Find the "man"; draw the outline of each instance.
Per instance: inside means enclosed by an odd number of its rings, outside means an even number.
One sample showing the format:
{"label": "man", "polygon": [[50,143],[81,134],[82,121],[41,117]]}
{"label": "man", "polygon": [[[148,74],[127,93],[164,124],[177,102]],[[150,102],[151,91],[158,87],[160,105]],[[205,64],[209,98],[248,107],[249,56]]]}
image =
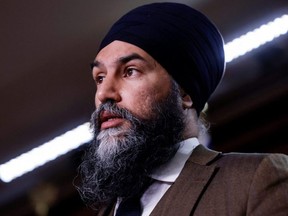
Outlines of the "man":
{"label": "man", "polygon": [[288,215],[288,157],[280,154],[224,154],[207,149],[199,143],[198,139],[203,127],[201,123],[200,113],[208,99],[219,83],[223,75],[225,66],[222,37],[214,25],[201,13],[185,5],[174,3],[155,3],[136,8],[125,15],[116,22],[102,41],[99,51],[92,65],[92,72],[96,85],[95,105],[96,109],[91,120],[95,137],[80,168],[82,182],[78,189],[84,201],[95,209],[99,215],[206,215]]}

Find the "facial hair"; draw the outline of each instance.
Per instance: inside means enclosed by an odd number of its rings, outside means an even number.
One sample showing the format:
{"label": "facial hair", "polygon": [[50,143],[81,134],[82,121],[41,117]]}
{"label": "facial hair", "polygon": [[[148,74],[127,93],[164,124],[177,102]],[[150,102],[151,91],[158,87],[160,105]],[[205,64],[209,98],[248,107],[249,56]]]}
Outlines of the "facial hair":
{"label": "facial hair", "polygon": [[[150,113],[152,115],[147,119],[140,118],[123,108],[121,108],[111,101],[101,105],[93,114],[91,120],[91,126],[94,132],[94,138],[89,147],[79,168],[79,173],[82,181],[79,186],[76,186],[84,202],[93,208],[97,208],[103,204],[113,201],[118,197],[129,197],[140,192],[143,187],[149,180],[149,176],[153,170],[170,160],[175,154],[178,148],[177,144],[181,140],[184,127],[184,121],[178,88],[175,83],[170,93],[163,101],[153,103]],[[121,117],[129,122],[131,126],[127,129],[120,128],[112,128],[100,131],[99,119],[100,113],[104,110]]]}

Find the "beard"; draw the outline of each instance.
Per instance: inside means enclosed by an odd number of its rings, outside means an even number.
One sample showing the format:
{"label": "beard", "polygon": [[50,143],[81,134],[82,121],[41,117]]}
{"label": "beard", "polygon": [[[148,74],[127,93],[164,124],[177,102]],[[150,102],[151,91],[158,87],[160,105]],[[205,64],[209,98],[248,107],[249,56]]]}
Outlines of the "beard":
{"label": "beard", "polygon": [[[111,101],[103,104],[93,113],[91,120],[91,124],[94,134],[94,138],[85,154],[84,159],[79,168],[79,173],[81,177],[81,182],[77,188],[83,201],[88,205],[96,209],[103,205],[115,200],[118,197],[129,197],[140,193],[140,192],[150,179],[149,176],[154,170],[171,159],[175,154],[178,148],[178,143],[182,138],[182,134],[184,127],[184,121],[178,87],[173,83],[173,87],[168,97],[159,102],[154,102],[149,112],[151,115],[145,119],[138,117],[127,110],[119,107]],[[99,119],[100,113],[104,110],[121,117],[130,123],[128,128],[118,127],[100,131]]]}

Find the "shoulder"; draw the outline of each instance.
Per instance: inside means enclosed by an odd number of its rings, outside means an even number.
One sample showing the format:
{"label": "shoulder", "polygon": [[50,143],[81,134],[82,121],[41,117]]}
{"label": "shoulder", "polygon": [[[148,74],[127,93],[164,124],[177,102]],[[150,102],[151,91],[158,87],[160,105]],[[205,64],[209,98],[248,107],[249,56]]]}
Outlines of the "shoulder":
{"label": "shoulder", "polygon": [[216,167],[221,168],[222,172],[237,173],[240,175],[244,173],[246,175],[250,173],[251,175],[257,171],[260,172],[266,172],[270,170],[277,170],[281,172],[288,173],[288,156],[283,154],[251,153],[239,153],[235,152],[231,153],[223,153],[212,150],[205,147],[200,144],[193,152],[190,158],[191,162],[202,165],[211,165]]}
{"label": "shoulder", "polygon": [[[200,174],[195,171],[203,172],[207,169],[213,169],[214,172],[209,181],[205,194],[202,199],[205,199],[203,206],[207,206],[207,202],[212,206],[225,206],[228,204],[227,210],[232,209],[234,213],[237,209],[241,212],[246,212],[245,215],[278,215],[288,211],[288,156],[283,154],[241,153],[222,153],[213,151],[199,145],[193,152],[190,158],[190,172],[191,176]],[[198,169],[191,169],[196,167]]]}
{"label": "shoulder", "polygon": [[210,164],[215,162],[219,164],[224,163],[226,164],[228,160],[230,165],[230,163],[253,163],[265,165],[265,164],[269,164],[273,166],[278,166],[287,165],[288,161],[288,155],[283,154],[279,153],[242,153],[238,152],[224,153],[212,150],[202,145],[198,145],[193,152],[192,156],[192,160],[197,162],[195,163],[210,163]]}
{"label": "shoulder", "polygon": [[257,198],[260,199],[261,195],[274,194],[277,192],[279,196],[283,198],[282,200],[288,198],[288,156],[283,154],[279,154],[247,153],[230,153],[226,154],[222,154],[216,162],[215,160],[215,164],[219,169],[219,174],[223,177],[235,182],[240,186],[247,184],[247,188],[250,192],[246,191],[250,194],[257,194]]}
{"label": "shoulder", "polygon": [[283,168],[288,169],[288,156],[283,154],[269,153],[271,154],[263,153],[226,153],[222,154],[217,163],[220,165],[228,165],[232,166],[232,165],[236,166],[241,164],[241,166],[255,167],[265,167],[270,168],[275,167],[276,169],[280,168],[279,169]]}

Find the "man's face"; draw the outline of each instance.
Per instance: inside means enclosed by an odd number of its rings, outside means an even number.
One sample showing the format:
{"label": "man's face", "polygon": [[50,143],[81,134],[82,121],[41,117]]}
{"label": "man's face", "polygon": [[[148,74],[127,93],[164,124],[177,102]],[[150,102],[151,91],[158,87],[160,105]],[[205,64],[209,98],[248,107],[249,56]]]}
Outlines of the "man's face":
{"label": "man's face", "polygon": [[92,116],[91,125],[94,131],[94,138],[79,169],[82,180],[82,184],[78,189],[84,201],[91,204],[97,204],[110,201],[118,197],[126,197],[141,191],[153,170],[170,160],[178,149],[177,143],[182,139],[184,126],[184,117],[180,94],[178,86],[170,77],[163,67],[157,63],[154,59],[141,49],[123,42],[115,41],[100,51],[94,63],[93,74],[97,87],[95,99],[96,109]]}
{"label": "man's face", "polygon": [[[171,85],[171,79],[165,69],[143,50],[131,44],[119,41],[114,41],[100,51],[95,60],[93,71],[93,77],[97,86],[95,98],[95,104],[97,108],[108,100],[114,101],[119,107],[127,109],[134,115],[140,118],[149,119],[153,114],[151,111],[151,105],[155,102],[159,101],[166,97],[170,91]],[[120,127],[124,130],[130,127],[130,124],[125,119],[112,115],[107,112],[103,112],[100,117],[100,129],[103,130],[115,127]]]}

